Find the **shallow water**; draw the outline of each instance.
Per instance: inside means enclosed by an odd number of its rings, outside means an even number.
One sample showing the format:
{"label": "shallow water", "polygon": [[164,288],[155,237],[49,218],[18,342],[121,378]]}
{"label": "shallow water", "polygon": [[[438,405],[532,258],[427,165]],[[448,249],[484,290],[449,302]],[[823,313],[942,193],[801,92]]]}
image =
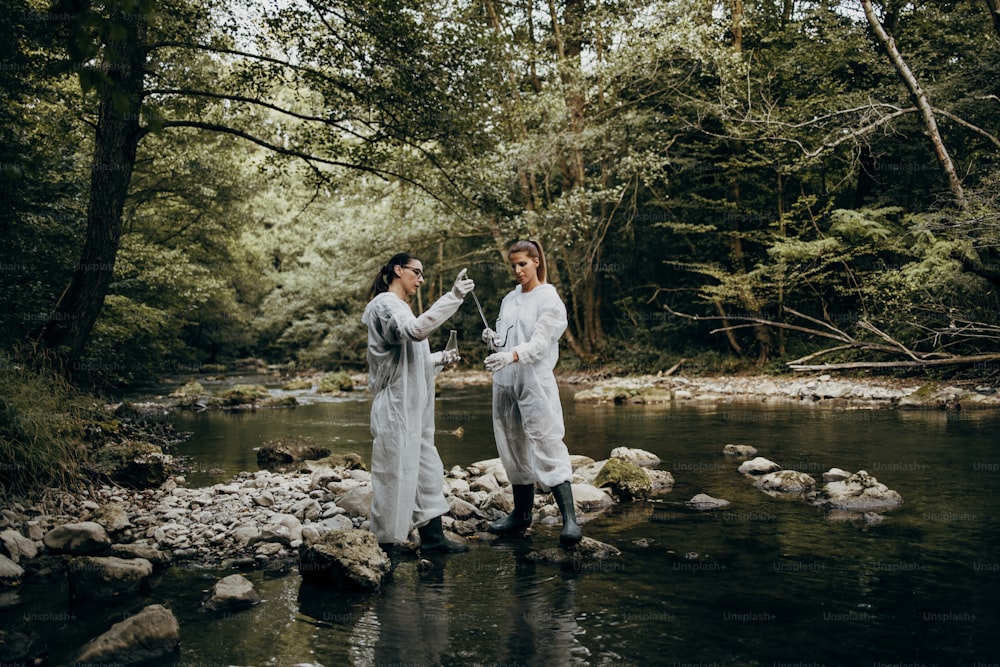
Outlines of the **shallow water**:
{"label": "shallow water", "polygon": [[[208,614],[199,605],[217,578],[230,572],[170,568],[148,597],[126,600],[114,606],[70,605],[64,582],[38,580],[0,598],[0,619],[5,627],[20,627],[60,665],[82,643],[146,604],[161,602],[172,608],[181,625],[181,652],[154,665],[716,665],[971,665],[1000,663],[1000,527],[997,492],[1000,467],[996,438],[1000,414],[967,412],[842,411],[803,405],[637,406],[575,405],[567,388],[563,391],[570,452],[603,459],[616,446],[640,447],[658,455],[677,480],[674,490],[654,502],[624,503],[584,523],[584,534],[620,547],[622,561],[573,571],[532,564],[518,555],[557,544],[558,526],[537,526],[530,539],[474,545],[469,553],[437,558],[433,570],[420,571],[415,560],[402,560],[384,590],[375,594],[346,594],[303,584],[297,573],[247,572],[266,600],[240,613]],[[174,452],[194,457],[191,485],[213,484],[240,470],[256,470],[255,448],[272,437],[306,435],[338,452],[371,455],[366,400],[361,397],[244,414],[208,411],[178,415],[177,427],[194,435]],[[726,443],[752,444],[777,463],[819,477],[827,468],[864,469],[903,495],[905,504],[876,526],[836,519],[800,501],[775,499],[758,491],[735,470],[739,462],[721,455]],[[446,468],[494,457],[487,388],[443,389],[438,402],[438,447]],[[688,511],[682,503],[699,491],[732,501],[726,509],[701,513]]]}

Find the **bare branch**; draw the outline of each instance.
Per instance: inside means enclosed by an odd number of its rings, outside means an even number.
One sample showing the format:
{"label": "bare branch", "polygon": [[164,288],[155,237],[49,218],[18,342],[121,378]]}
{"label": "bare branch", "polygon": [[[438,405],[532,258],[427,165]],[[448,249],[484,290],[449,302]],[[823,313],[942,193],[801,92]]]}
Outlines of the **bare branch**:
{"label": "bare branch", "polygon": [[412,185],[416,187],[443,205],[460,219],[465,220],[461,213],[453,208],[448,202],[420,182],[397,172],[361,164],[329,159],[313,155],[297,150],[286,148],[257,137],[241,130],[218,124],[199,121],[168,121],[163,123],[162,128],[181,128],[186,127],[233,135],[279,154],[297,158],[303,161],[321,178],[326,178],[317,165],[350,169],[370,173],[386,180],[394,178]]}
{"label": "bare branch", "polygon": [[341,80],[332,77],[319,70],[268,56],[218,46],[174,41],[163,41],[149,46],[149,52],[162,48],[173,48],[188,49],[235,56],[277,65],[295,71],[306,73],[328,83],[361,99],[365,99],[365,95],[359,90]]}
{"label": "bare branch", "polygon": [[984,137],[990,141],[1000,149],[1000,138],[973,124],[949,112],[934,107],[933,111],[974,132]]}
{"label": "bare branch", "polygon": [[914,360],[918,360],[917,355],[903,345],[886,334],[869,322],[864,320],[858,321],[858,326],[863,329],[874,333],[888,342]]}
{"label": "bare branch", "polygon": [[840,370],[870,369],[914,368],[937,367],[960,365],[970,365],[989,362],[1000,361],[1000,354],[982,354],[984,355],[957,356],[944,359],[937,359],[912,361],[893,361],[881,362],[867,361],[812,365],[788,363],[789,368],[800,371],[817,371]]}

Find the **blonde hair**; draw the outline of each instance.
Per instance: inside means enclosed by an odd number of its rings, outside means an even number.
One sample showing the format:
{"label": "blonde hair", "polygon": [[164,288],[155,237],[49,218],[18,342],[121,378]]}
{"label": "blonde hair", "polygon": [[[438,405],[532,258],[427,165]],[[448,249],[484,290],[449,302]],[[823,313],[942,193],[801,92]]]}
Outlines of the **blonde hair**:
{"label": "blonde hair", "polygon": [[517,252],[523,252],[533,259],[537,259],[539,263],[537,271],[538,278],[542,282],[546,282],[546,264],[543,250],[540,242],[533,240],[521,240],[515,242],[510,245],[507,251],[507,257],[509,261],[511,255]]}

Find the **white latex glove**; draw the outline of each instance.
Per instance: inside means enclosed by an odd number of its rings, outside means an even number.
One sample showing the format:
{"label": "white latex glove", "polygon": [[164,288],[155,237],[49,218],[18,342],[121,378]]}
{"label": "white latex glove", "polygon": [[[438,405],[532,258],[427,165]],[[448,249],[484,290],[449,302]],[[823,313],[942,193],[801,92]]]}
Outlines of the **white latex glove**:
{"label": "white latex glove", "polygon": [[495,331],[490,328],[485,328],[482,333],[482,339],[487,345],[490,350],[497,350],[499,346],[498,341],[498,336]]}
{"label": "white latex glove", "polygon": [[488,370],[495,372],[515,362],[513,352],[496,352],[496,353],[489,355],[484,362]]}
{"label": "white latex glove", "polygon": [[463,299],[474,289],[475,285],[474,281],[470,278],[466,278],[467,269],[462,269],[458,275],[451,291],[459,298]]}
{"label": "white latex glove", "polygon": [[447,367],[458,363],[461,359],[460,355],[457,350],[442,350],[431,355],[434,365],[441,366]]}

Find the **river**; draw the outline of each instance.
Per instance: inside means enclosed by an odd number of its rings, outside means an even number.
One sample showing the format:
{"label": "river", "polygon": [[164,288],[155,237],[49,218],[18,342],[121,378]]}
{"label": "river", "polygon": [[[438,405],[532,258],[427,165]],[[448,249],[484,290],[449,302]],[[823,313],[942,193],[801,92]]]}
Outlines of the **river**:
{"label": "river", "polygon": [[[537,526],[531,538],[473,545],[468,553],[435,558],[432,570],[422,571],[415,560],[402,561],[383,591],[373,594],[346,594],[303,584],[297,573],[244,572],[264,595],[263,603],[239,613],[209,614],[199,605],[215,581],[229,572],[170,567],[149,595],[115,605],[69,605],[65,585],[30,581],[2,608],[18,610],[36,632],[50,634],[53,664],[124,616],[151,602],[171,607],[181,625],[181,653],[148,665],[359,665],[634,666],[731,665],[984,665],[1000,663],[1000,531],[998,413],[965,411],[838,410],[795,405],[740,404],[657,406],[576,404],[568,386],[563,391],[569,451],[601,460],[617,445],[655,452],[677,481],[673,491],[651,502],[623,503],[585,522],[584,534],[622,549],[621,561],[566,571],[524,561],[520,553],[557,544],[559,526]],[[191,458],[190,485],[214,484],[241,470],[257,470],[254,448],[275,437],[304,434],[340,453],[356,452],[369,461],[368,401],[362,395],[252,413],[186,412],[176,416],[177,429],[193,434],[172,453]],[[835,518],[803,502],[771,498],[756,489],[721,452],[726,443],[749,444],[780,465],[820,477],[826,469],[866,470],[903,496],[905,504],[877,525]],[[446,468],[494,457],[488,388],[443,389],[437,403],[438,447]],[[723,510],[695,513],[682,504],[697,492],[730,500]]]}

